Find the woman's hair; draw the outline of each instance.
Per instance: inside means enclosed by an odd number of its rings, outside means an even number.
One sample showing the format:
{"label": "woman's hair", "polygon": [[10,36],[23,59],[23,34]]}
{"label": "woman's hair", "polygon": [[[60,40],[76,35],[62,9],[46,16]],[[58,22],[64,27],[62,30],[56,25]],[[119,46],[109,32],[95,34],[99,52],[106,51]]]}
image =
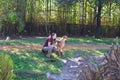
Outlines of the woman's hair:
{"label": "woman's hair", "polygon": [[50,33],[52,34],[48,36],[48,38],[52,38],[56,33]]}
{"label": "woman's hair", "polygon": [[51,37],[55,35],[57,33],[53,33],[52,32]]}

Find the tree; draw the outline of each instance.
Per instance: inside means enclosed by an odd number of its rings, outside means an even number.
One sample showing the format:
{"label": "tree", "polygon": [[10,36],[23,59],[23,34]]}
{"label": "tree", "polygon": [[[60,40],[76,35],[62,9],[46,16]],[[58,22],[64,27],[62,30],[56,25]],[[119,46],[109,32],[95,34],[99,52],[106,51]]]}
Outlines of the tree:
{"label": "tree", "polygon": [[[92,35],[88,33],[88,31],[93,33],[91,34],[96,36],[94,37],[98,38],[102,35],[99,33],[108,34],[108,30],[117,26],[120,26],[119,23],[120,19],[119,15],[120,9],[120,4],[119,6],[120,1],[118,0],[5,0],[3,1],[1,0],[0,7],[0,34],[5,36],[12,35],[16,35],[20,34],[24,31],[29,34],[27,35],[43,34],[47,34],[51,33],[48,31],[55,31],[59,33],[60,34],[65,34],[67,30],[68,32],[68,34],[77,35]],[[103,26],[102,28],[100,27]]]}
{"label": "tree", "polygon": [[107,4],[111,2],[116,2],[113,0],[95,0],[97,7],[97,14],[96,19],[97,17],[97,21],[96,25],[97,23],[96,28],[95,32],[96,30],[95,34],[95,37],[98,38],[100,37],[100,32],[101,20],[101,12],[104,5],[105,4]]}
{"label": "tree", "polygon": [[99,38],[100,34],[100,30],[101,20],[101,16],[102,4],[102,0],[98,0],[97,7],[97,23],[95,35],[96,38]]}

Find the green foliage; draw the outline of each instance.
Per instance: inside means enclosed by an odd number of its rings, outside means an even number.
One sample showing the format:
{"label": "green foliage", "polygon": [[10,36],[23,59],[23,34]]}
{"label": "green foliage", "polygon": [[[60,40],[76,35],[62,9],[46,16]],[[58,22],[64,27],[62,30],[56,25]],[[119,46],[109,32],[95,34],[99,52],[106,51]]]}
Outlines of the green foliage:
{"label": "green foliage", "polygon": [[[120,2],[120,0],[92,0],[95,1],[96,6],[97,5],[102,4],[102,6],[104,4],[105,5],[109,3],[114,3],[119,4]],[[103,7],[104,7],[105,6],[103,6]]]}
{"label": "green foliage", "polygon": [[[67,6],[65,5],[70,6],[71,6],[76,2],[77,2],[79,1],[77,0],[56,0],[58,3],[59,4],[63,6]],[[79,0],[80,2],[82,0]]]}
{"label": "green foliage", "polygon": [[8,16],[9,21],[13,24],[16,24],[18,22],[18,18],[17,14],[12,12],[12,14],[11,12]]}
{"label": "green foliage", "polygon": [[116,3],[120,4],[120,0],[115,0]]}
{"label": "green foliage", "polygon": [[24,22],[20,17],[19,22],[19,31],[18,29],[19,33],[23,31],[25,26]]}
{"label": "green foliage", "polygon": [[18,13],[14,12],[10,12],[12,13],[9,13],[8,17],[8,21],[13,24],[17,24],[18,26],[15,27],[18,27],[19,26],[18,31],[21,32],[24,30],[25,25],[23,21],[22,16]]}
{"label": "green foliage", "polygon": [[[1,4],[0,2],[0,28],[2,25],[1,23],[4,19],[4,21],[9,22],[16,25],[19,32],[19,33],[23,31],[24,30],[25,22],[29,22],[35,26],[33,29],[36,28],[36,29],[39,27],[40,30],[36,30],[37,31],[42,31],[42,28],[39,26],[50,22],[57,24],[57,26],[55,29],[60,30],[57,28],[58,26],[62,26],[61,30],[62,29],[66,29],[64,28],[68,25],[65,24],[75,24],[79,26],[83,22],[86,22],[83,24],[90,26],[96,24],[95,20],[94,19],[96,18],[97,6],[100,2],[101,3],[103,8],[101,12],[101,25],[105,25],[105,26],[110,24],[112,26],[119,26],[119,22],[120,20],[119,16],[120,10],[119,6],[113,4],[119,4],[120,2],[120,0],[0,0]],[[75,32],[78,33],[79,33],[80,30],[75,28]],[[111,3],[111,8],[107,5],[110,3]],[[45,14],[48,16],[43,16],[43,14]],[[13,28],[11,28],[14,30],[17,30]],[[10,25],[6,26],[9,27],[9,26]],[[31,28],[30,31],[32,31]],[[65,32],[67,30],[63,31]],[[55,31],[58,32],[60,31]],[[105,8],[105,12],[104,10]],[[50,24],[46,24],[48,25]],[[73,29],[74,31],[74,28]]]}
{"label": "green foliage", "polygon": [[[0,5],[0,12],[1,18],[0,16],[0,21],[4,21],[9,23],[0,24],[0,26],[7,24],[8,27],[12,27],[8,25],[11,24],[16,25],[17,28],[16,28],[19,33],[23,31],[24,30],[24,26],[25,26],[23,18],[22,11],[21,12],[20,9],[21,7],[21,10],[24,10],[23,5],[19,5],[21,4],[17,3],[18,1],[14,0],[5,0],[3,1],[4,0],[0,1],[1,2]],[[24,1],[25,0],[20,0],[20,1]]]}
{"label": "green foliage", "polygon": [[11,57],[5,54],[0,53],[0,80],[12,80],[13,76],[13,62],[11,58],[9,58]]}

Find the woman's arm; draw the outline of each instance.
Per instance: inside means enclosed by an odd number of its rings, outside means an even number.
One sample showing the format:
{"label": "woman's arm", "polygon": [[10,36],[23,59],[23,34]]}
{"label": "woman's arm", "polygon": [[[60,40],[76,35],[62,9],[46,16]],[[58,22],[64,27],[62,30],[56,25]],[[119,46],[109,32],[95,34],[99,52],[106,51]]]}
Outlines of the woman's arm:
{"label": "woman's arm", "polygon": [[51,44],[50,40],[48,43],[48,46],[52,45]]}

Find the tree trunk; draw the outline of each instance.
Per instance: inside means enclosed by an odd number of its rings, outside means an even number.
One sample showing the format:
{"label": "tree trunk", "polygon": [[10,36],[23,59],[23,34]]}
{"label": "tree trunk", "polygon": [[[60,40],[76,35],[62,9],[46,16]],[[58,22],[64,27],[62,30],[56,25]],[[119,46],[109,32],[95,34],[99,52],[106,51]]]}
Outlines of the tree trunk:
{"label": "tree trunk", "polygon": [[86,24],[85,23],[85,9],[84,0],[82,2],[82,25]]}
{"label": "tree trunk", "polygon": [[80,7],[81,3],[80,5],[80,0],[79,1],[79,8],[78,12],[79,10],[78,15],[78,20],[79,18],[78,25],[78,35],[80,35]]}
{"label": "tree trunk", "polygon": [[101,16],[102,4],[100,1],[98,4],[98,9],[97,13],[98,11],[97,16],[97,23],[96,28],[95,37],[98,38],[100,37],[100,32],[101,20]]}
{"label": "tree trunk", "polygon": [[[25,16],[26,18],[26,7],[27,1],[25,0],[17,0],[17,7],[16,12],[20,14],[20,19],[24,22],[22,24],[25,24],[26,20]],[[17,34],[21,35],[22,31],[17,30],[18,33]],[[16,27],[20,27],[17,29],[20,29],[21,25],[19,25],[21,24],[15,26]]]}
{"label": "tree trunk", "polygon": [[84,9],[85,7],[84,14],[85,12],[84,17],[84,22],[86,26],[87,18],[87,0],[83,0],[86,2],[84,2],[85,6]]}
{"label": "tree trunk", "polygon": [[48,33],[48,0],[45,0],[45,6],[46,4],[45,13],[45,31],[47,35]]}
{"label": "tree trunk", "polygon": [[110,1],[109,3],[109,12],[108,17],[109,15],[109,22],[108,20],[109,24],[108,22],[109,26],[111,26],[111,7],[112,3]]}

